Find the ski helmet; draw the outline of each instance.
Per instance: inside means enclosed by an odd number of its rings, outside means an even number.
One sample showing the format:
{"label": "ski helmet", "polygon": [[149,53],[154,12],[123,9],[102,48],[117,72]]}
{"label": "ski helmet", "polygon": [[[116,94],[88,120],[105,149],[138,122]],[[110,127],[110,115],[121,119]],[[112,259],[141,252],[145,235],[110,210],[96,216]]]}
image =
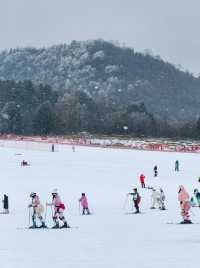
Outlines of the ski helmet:
{"label": "ski helmet", "polygon": [[33,191],[30,195],[31,198],[35,197],[36,195],[35,191],[34,193]]}
{"label": "ski helmet", "polygon": [[82,196],[85,196],[85,193],[82,193]]}
{"label": "ski helmet", "polygon": [[52,195],[57,195],[58,193],[57,189],[53,189],[52,191]]}

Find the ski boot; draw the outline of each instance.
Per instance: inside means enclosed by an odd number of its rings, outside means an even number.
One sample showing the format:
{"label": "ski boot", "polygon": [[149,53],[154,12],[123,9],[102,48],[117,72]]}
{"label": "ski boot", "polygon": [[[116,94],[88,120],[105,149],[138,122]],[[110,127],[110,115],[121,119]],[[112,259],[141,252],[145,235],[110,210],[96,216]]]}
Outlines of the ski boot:
{"label": "ski boot", "polygon": [[185,220],[180,223],[182,224],[192,224],[191,220]]}
{"label": "ski boot", "polygon": [[28,228],[30,229],[34,229],[38,228],[36,224],[34,222],[33,225]]}
{"label": "ski boot", "polygon": [[64,228],[70,228],[70,226],[66,223],[68,222],[64,222],[64,224],[60,227],[61,229]]}
{"label": "ski boot", "polygon": [[42,224],[40,227],[37,228],[48,228],[43,221]]}
{"label": "ski boot", "polygon": [[59,228],[59,223],[57,223],[51,228],[54,229],[59,229],[60,227]]}

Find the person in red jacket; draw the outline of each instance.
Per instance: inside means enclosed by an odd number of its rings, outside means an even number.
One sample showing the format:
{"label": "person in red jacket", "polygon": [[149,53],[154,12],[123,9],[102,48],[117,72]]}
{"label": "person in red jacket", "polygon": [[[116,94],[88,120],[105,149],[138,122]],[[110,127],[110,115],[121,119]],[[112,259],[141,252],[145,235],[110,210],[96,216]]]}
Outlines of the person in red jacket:
{"label": "person in red jacket", "polygon": [[145,177],[142,173],[140,176],[140,181],[142,189],[143,188],[145,188]]}

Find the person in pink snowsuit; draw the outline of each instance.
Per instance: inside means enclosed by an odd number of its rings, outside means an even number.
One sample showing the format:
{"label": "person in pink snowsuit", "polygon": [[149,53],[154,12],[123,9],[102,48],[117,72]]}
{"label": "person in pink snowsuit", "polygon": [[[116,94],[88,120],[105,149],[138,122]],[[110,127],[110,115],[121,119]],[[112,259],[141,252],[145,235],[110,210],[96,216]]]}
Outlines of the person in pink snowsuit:
{"label": "person in pink snowsuit", "polygon": [[[54,208],[53,221],[55,222],[55,226],[51,227],[53,228],[69,228],[70,227],[67,222],[65,218],[63,213],[65,209],[65,205],[63,204],[59,195],[56,189],[55,188],[52,192],[52,203],[46,203],[47,206],[53,206]],[[59,220],[63,222],[63,225],[60,227],[59,224]]]}
{"label": "person in pink snowsuit", "polygon": [[80,205],[81,203],[82,209],[82,215],[86,215],[85,214],[86,211],[88,216],[90,213],[88,206],[88,203],[87,198],[85,194],[86,193],[82,193],[82,195],[80,199],[79,200]]}
{"label": "person in pink snowsuit", "polygon": [[189,194],[187,192],[184,187],[184,186],[180,185],[182,186],[179,186],[178,193],[178,201],[180,202],[181,214],[183,218],[183,221],[181,223],[185,224],[190,223],[192,223],[190,219],[189,211],[191,207]]}

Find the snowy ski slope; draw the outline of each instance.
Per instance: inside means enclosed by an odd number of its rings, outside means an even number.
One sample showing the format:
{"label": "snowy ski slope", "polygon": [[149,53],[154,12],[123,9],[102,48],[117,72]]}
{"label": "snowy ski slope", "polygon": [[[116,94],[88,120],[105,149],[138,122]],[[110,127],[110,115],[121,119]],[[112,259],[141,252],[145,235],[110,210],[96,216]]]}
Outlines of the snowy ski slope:
{"label": "snowy ski slope", "polygon": [[[57,267],[68,268],[128,268],[132,267],[139,268],[190,268],[197,267],[200,259],[199,255],[200,243],[200,225],[196,224],[190,225],[168,225],[167,222],[177,222],[181,221],[179,206],[177,199],[177,191],[178,185],[183,184],[191,194],[196,186],[200,188],[197,179],[200,175],[199,163],[200,155],[196,154],[187,154],[152,152],[126,150],[91,148],[77,148],[75,153],[68,147],[62,146],[58,152],[53,153],[49,152],[25,151],[18,149],[0,148],[1,181],[0,186],[0,194],[8,193],[10,200],[10,207],[11,213],[7,215],[0,215],[0,268],[53,268]],[[71,226],[78,226],[78,228],[62,230],[27,230],[28,222],[28,211],[27,206],[30,201],[29,195],[33,190],[39,194],[43,204],[51,199],[51,192],[52,188],[57,188],[67,208],[65,214]],[[150,210],[150,190],[140,188],[138,178],[141,172],[145,174],[147,185],[157,187],[162,186],[167,197],[167,211]],[[142,215],[129,215],[125,213],[131,210],[131,202],[127,202],[125,210],[123,206],[126,198],[126,193],[131,191],[133,186],[137,186],[142,197],[141,206]],[[83,191],[87,194],[90,207],[94,215],[88,216],[79,216],[78,199]],[[200,222],[200,208],[193,208],[191,219],[195,222]],[[180,173],[174,173],[174,163],[177,158],[180,163]],[[51,210],[47,210],[47,225],[52,226]],[[157,163],[159,178],[153,178],[153,167]],[[20,162],[24,159],[31,163],[31,167],[21,167]]]}

